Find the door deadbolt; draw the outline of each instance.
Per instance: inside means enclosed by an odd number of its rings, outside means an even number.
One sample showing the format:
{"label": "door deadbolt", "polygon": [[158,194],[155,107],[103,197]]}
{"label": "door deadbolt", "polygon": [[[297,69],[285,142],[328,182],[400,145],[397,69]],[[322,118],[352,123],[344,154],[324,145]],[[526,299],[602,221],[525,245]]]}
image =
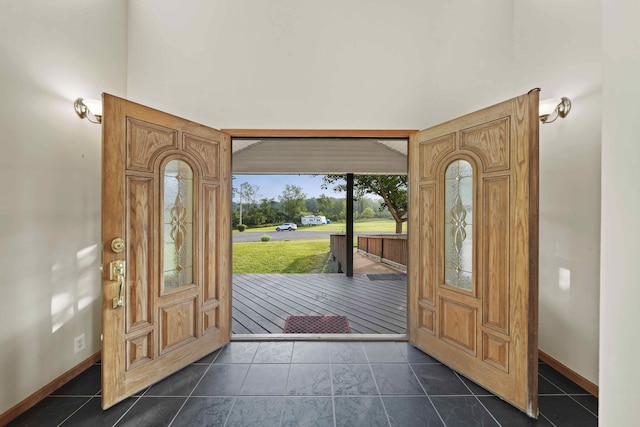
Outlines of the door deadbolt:
{"label": "door deadbolt", "polygon": [[122,252],[123,251],[125,247],[125,243],[123,239],[118,237],[112,240],[111,245],[113,252],[118,253]]}

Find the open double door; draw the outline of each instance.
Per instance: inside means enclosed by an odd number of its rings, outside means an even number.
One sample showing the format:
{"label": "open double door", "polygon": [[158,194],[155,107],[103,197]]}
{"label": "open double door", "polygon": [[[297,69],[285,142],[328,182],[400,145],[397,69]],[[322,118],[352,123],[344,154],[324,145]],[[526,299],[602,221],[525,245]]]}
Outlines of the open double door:
{"label": "open double door", "polygon": [[[409,141],[409,180],[410,184],[408,329],[410,342],[534,417],[537,413],[537,261],[538,90],[412,135]],[[102,396],[104,409],[195,361],[230,341],[231,328],[231,137],[226,133],[106,94],[103,98],[103,317]]]}

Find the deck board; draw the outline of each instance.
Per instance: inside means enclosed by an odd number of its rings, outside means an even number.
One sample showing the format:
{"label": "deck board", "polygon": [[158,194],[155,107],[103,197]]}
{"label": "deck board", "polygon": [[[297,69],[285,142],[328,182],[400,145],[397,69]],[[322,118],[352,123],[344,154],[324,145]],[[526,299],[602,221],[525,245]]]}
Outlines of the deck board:
{"label": "deck board", "polygon": [[[407,304],[404,298],[398,297],[397,290],[390,289],[388,284],[384,287],[370,281],[365,277],[361,283],[364,287],[356,285],[360,282],[356,282],[354,287],[354,282],[348,283],[349,288],[342,286],[335,286],[333,282],[327,282],[325,277],[320,281],[314,280],[310,280],[309,285],[315,284],[317,289],[323,289],[330,287],[336,300],[341,302],[352,301],[355,295],[357,296],[359,305],[364,306],[373,305],[387,311],[391,315],[398,315],[396,308],[398,304]],[[404,320],[405,315],[401,316]]]}
{"label": "deck board", "polygon": [[343,299],[336,295],[328,286],[324,288],[320,294],[309,293],[304,287],[296,284],[296,287],[287,289],[287,292],[293,297],[299,298],[300,302],[304,302],[306,306],[312,305],[328,312],[322,314],[341,314],[348,315],[354,321],[363,317],[368,318],[371,312],[375,313],[375,321],[384,324],[389,324],[401,327],[405,324],[405,317],[396,316],[395,313],[390,312],[387,307],[383,306],[383,298],[377,305],[370,302],[366,302],[360,297],[359,293],[354,292],[351,299]]}
{"label": "deck board", "polygon": [[406,293],[406,280],[371,280],[364,274],[355,274],[351,279],[342,274],[233,274],[233,297],[232,330],[234,334],[250,334],[282,333],[287,315],[339,315],[348,317],[352,333],[395,334],[403,334],[407,333]]}
{"label": "deck board", "polygon": [[[397,286],[395,292],[387,294],[366,282],[368,278],[345,282],[333,280],[331,275],[294,275],[295,282],[291,283],[287,282],[287,286],[282,289],[297,297],[302,294],[309,298],[321,300],[327,300],[330,295],[332,300],[337,304],[352,302],[354,297],[358,299],[358,307],[368,307],[372,306],[380,310],[386,311],[388,316],[396,316],[404,322],[406,315],[398,313],[397,306],[401,304],[407,306],[403,296],[398,297]],[[268,291],[268,284],[279,284],[272,281],[276,275],[255,275],[254,281]],[[320,279],[316,278],[309,278],[309,276],[320,276]],[[276,277],[277,281],[282,279]],[[389,287],[387,284],[387,293]]]}
{"label": "deck board", "polygon": [[[274,296],[278,295],[290,298],[290,300],[298,299],[299,304],[307,310],[311,307],[322,312],[318,314],[331,315],[345,315],[349,317],[350,323],[354,323],[361,326],[361,329],[355,326],[351,329],[357,330],[362,329],[362,333],[377,333],[375,329],[372,329],[369,323],[373,323],[380,327],[387,328],[387,334],[395,327],[402,327],[406,323],[405,319],[390,318],[385,311],[370,304],[364,304],[355,292],[351,301],[334,300],[334,296],[329,288],[332,283],[326,283],[321,294],[323,298],[316,298],[310,293],[305,291],[306,286],[300,282],[297,283],[288,283],[286,287],[271,289],[270,294]],[[376,313],[372,318],[371,314],[372,310]],[[305,311],[303,314],[311,315],[312,314]]]}

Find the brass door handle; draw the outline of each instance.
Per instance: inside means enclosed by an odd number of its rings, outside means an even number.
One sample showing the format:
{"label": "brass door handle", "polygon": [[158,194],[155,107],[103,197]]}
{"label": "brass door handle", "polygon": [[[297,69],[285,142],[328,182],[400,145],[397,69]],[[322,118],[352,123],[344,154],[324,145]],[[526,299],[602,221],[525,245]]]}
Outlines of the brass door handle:
{"label": "brass door handle", "polygon": [[126,270],[126,265],[124,260],[117,260],[110,263],[110,280],[114,280],[118,282],[118,296],[112,299],[112,304],[113,309],[124,306],[124,290]]}

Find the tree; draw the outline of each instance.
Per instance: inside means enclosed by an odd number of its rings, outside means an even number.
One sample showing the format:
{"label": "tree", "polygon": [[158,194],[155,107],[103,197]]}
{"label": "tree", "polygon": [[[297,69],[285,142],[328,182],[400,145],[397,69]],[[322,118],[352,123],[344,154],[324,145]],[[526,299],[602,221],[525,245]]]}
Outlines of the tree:
{"label": "tree", "polygon": [[[408,214],[407,210],[408,206],[407,179],[407,175],[354,175],[354,197],[358,199],[368,194],[375,194],[382,198],[381,209],[386,207],[396,222],[396,234],[402,233],[402,223],[408,220]],[[333,191],[342,192],[346,191],[346,177],[343,175],[324,175],[322,188],[328,188],[329,185],[336,184]]]}
{"label": "tree", "polygon": [[283,212],[288,220],[295,222],[302,212],[306,212],[306,203],[305,205],[306,194],[302,192],[302,188],[295,185],[287,184],[281,195],[279,197],[281,211]]}
{"label": "tree", "polygon": [[318,214],[318,203],[316,198],[310,198],[305,200],[306,210],[307,211],[313,214]]}
{"label": "tree", "polygon": [[266,222],[271,223],[275,223],[279,220],[276,207],[276,203],[274,199],[261,198],[259,207],[261,211],[265,215]]}
{"label": "tree", "polygon": [[373,218],[375,217],[375,213],[371,207],[366,207],[362,212],[360,215],[361,218],[369,218],[367,219]]}
{"label": "tree", "polygon": [[240,186],[240,190],[234,191],[238,193],[240,197],[240,206],[239,223],[242,224],[243,222],[243,201],[247,201],[251,205],[255,205],[255,198],[259,190],[259,186],[251,184],[247,182],[243,182]]}
{"label": "tree", "polygon": [[319,215],[324,215],[328,216],[332,214],[334,204],[334,200],[323,194],[317,198],[317,211]]}

